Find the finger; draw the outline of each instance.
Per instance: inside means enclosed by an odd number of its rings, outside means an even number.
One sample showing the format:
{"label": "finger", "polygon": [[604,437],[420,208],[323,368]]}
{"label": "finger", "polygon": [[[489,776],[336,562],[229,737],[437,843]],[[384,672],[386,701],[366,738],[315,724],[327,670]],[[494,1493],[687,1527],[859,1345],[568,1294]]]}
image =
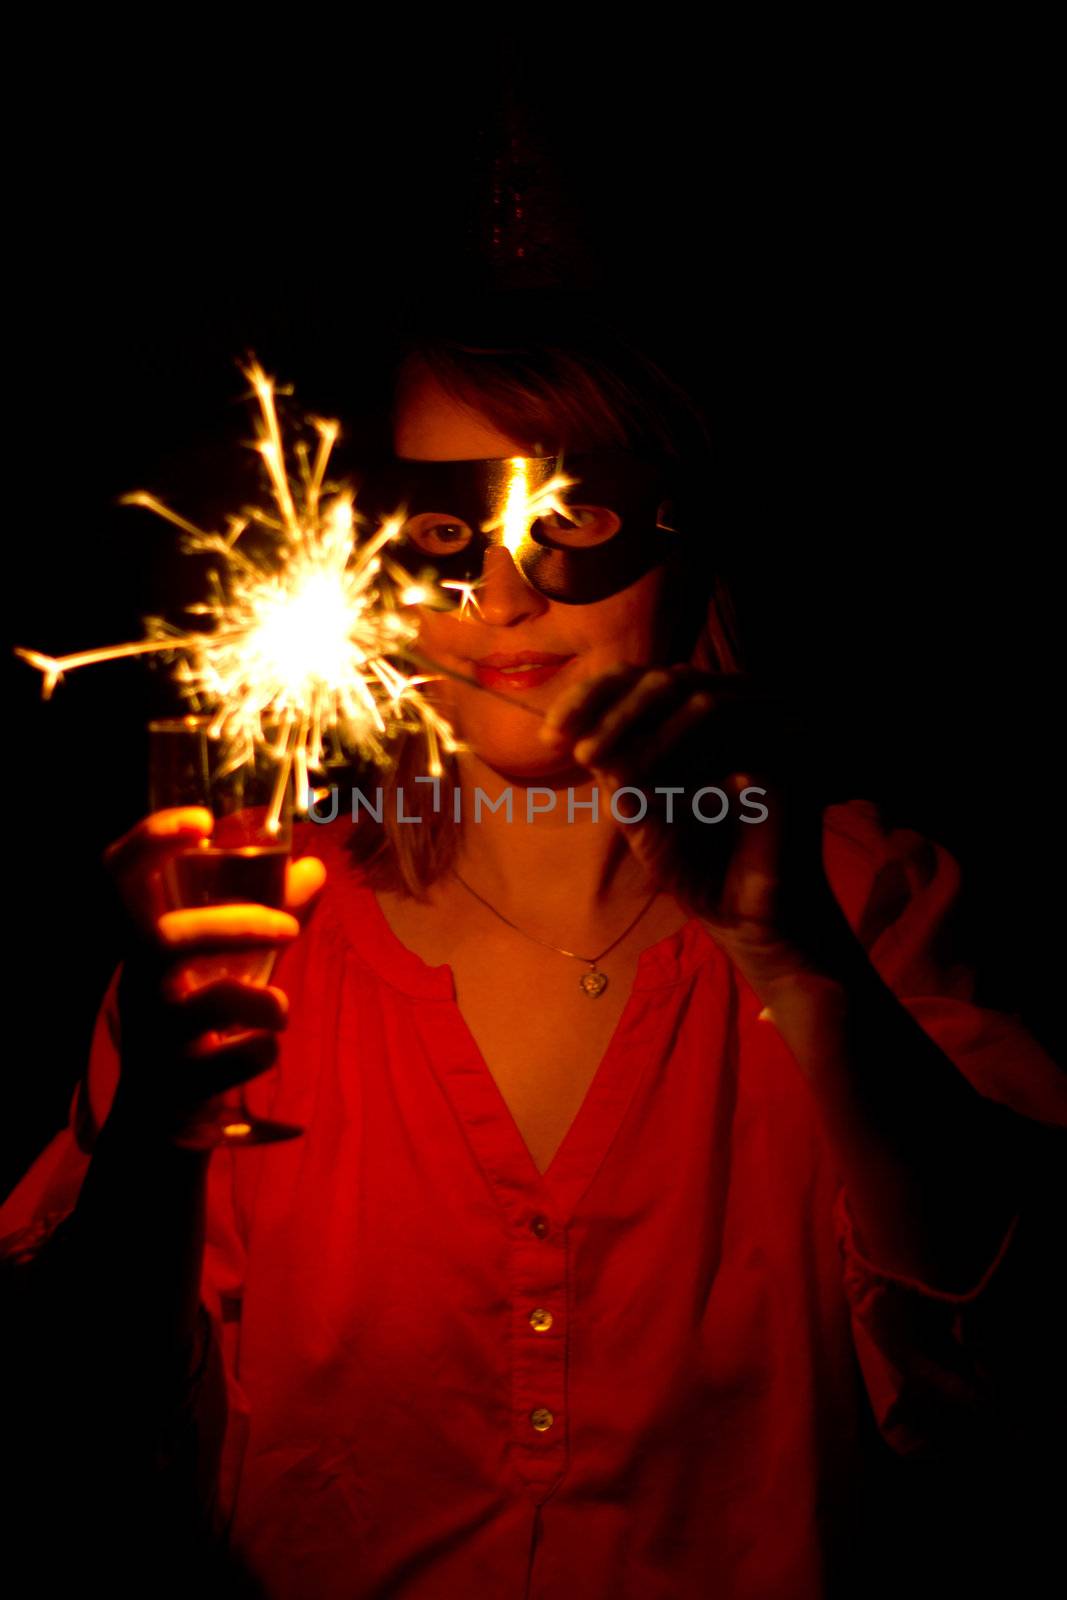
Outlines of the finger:
{"label": "finger", "polygon": [[256,985],[232,978],[223,978],[190,991],[186,986],[185,974],[179,969],[165,980],[164,992],[172,1007],[169,1023],[182,1037],[189,1038],[214,1030],[238,1027],[281,1031],[287,1026],[289,1005],[284,991],[276,987]]}
{"label": "finger", "polygon": [[308,908],[320,892],[326,880],[327,873],[324,864],[317,858],[308,855],[288,864],[286,876],[285,899],[285,909],[296,912]]}
{"label": "finger", "polygon": [[631,770],[636,777],[652,771],[667,758],[702,724],[707,723],[715,706],[715,697],[704,689],[692,694],[647,739],[643,739]]}
{"label": "finger", "polygon": [[546,712],[540,731],[541,738],[549,742],[559,737],[576,738],[599,713],[640,676],[640,669],[630,666],[621,666],[592,678],[587,679],[562,691]]}
{"label": "finger", "polygon": [[775,919],[780,885],[783,814],[782,796],[759,785],[759,778],[751,772],[734,772],[724,781],[723,787],[734,799],[750,788],[763,787],[767,815],[760,820],[736,828],[733,850],[729,866],[735,921],[767,924]]}
{"label": "finger", "polygon": [[155,922],[156,941],[162,951],[177,953],[232,949],[236,947],[287,944],[299,935],[300,925],[296,918],[283,911],[254,904],[231,903],[217,906],[176,910],[163,913]]}
{"label": "finger", "polygon": [[668,714],[668,708],[687,692],[687,683],[667,669],[655,669],[645,673],[636,685],[599,718],[594,728],[579,740],[574,748],[575,758],[584,765],[592,767],[619,758],[623,745],[634,744],[641,733],[648,733],[651,725]]}
{"label": "finger", "polygon": [[151,938],[153,922],[169,903],[164,877],[167,864],[173,857],[201,843],[214,830],[211,812],[203,807],[182,807],[155,812],[146,817],[105,852],[103,863],[112,878],[125,909],[142,936]]}
{"label": "finger", "polygon": [[211,834],[214,820],[206,807],[191,806],[166,809],[150,813],[104,851],[104,867],[119,876],[133,870],[152,870],[177,850],[185,849]]}
{"label": "finger", "polygon": [[279,1049],[278,1037],[271,1031],[250,1030],[239,1034],[207,1033],[189,1048],[188,1090],[179,1097],[188,1104],[194,1104],[238,1086],[272,1067],[277,1060]]}
{"label": "finger", "polygon": [[707,680],[658,726],[646,717],[640,739],[632,738],[620,749],[607,750],[595,758],[602,770],[623,759],[629,772],[646,774],[659,766],[681,761],[692,778],[699,774],[718,783],[745,766],[765,772],[780,772],[790,764],[788,732],[783,702],[775,697],[747,692],[740,695],[712,688]]}

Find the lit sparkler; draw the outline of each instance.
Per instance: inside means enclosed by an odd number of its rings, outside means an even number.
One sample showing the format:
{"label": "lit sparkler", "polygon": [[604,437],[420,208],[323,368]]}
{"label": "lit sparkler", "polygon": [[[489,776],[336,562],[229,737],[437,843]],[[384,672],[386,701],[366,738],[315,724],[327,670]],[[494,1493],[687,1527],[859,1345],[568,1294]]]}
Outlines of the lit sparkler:
{"label": "lit sparkler", "polygon": [[[412,608],[432,597],[426,584],[417,584],[389,558],[389,546],[401,532],[401,517],[390,518],[369,537],[358,536],[352,497],[327,485],[326,471],[339,429],[335,422],[312,419],[318,439],[313,458],[303,440],[295,445],[296,478],[288,470],[272,382],[254,360],[246,370],[259,406],[256,445],[267,472],[273,506],[229,519],[226,534],[205,532],[147,493],[124,496],[124,503],[147,507],[182,530],[184,551],[216,558],[207,600],[188,608],[204,625],[181,628],[158,618],[148,619],[145,640],[54,658],[29,649],[17,652],[43,674],[46,699],[66,670],[132,655],[153,654],[172,658],[175,681],[192,705],[211,714],[210,734],[224,742],[224,769],[231,770],[250,760],[256,749],[266,749],[277,766],[272,818],[278,818],[290,775],[294,776],[297,808],[306,809],[310,771],[320,770],[326,757],[351,752],[379,765],[387,761],[389,741],[400,731],[420,731],[426,740],[428,772],[440,776],[443,755],[460,747],[447,720],[420,691],[428,676],[407,676],[395,666],[396,657],[411,659],[419,625]],[[252,523],[270,534],[266,554],[240,538]]]}

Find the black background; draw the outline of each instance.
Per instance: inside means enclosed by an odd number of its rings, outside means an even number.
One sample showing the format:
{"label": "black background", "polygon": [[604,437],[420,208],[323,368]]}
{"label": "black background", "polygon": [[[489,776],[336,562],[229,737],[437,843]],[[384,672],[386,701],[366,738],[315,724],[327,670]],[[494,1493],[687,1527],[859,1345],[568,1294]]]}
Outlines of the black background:
{"label": "black background", "polygon": [[[1053,434],[1047,400],[1048,133],[1038,42],[921,34],[792,39],[770,30],[740,44],[642,19],[578,42],[552,17],[500,42],[440,24],[349,35],[291,17],[269,51],[187,17],[169,38],[110,37],[99,20],[25,53],[28,100],[8,141],[5,540],[9,643],[62,652],[140,636],[142,617],[191,599],[195,585],[166,526],[115,501],[142,486],[195,515],[226,507],[247,478],[248,410],[235,360],[251,348],[311,412],[339,416],[352,436],[381,423],[381,369],[391,324],[437,287],[482,281],[490,160],[509,124],[536,153],[533,202],[553,212],[565,274],[667,333],[711,415],[719,446],[706,523],[732,569],[762,663],[806,684],[833,737],[837,796],[866,795],[954,851],[967,885],[959,933],[987,1003],[1018,1014],[1056,1052],[1063,1046],[1059,970],[1064,844],[1059,790],[1061,604],[1056,517],[1042,490]],[[4,650],[9,802],[8,989],[5,1189],[64,1119],[100,994],[119,956],[119,925],[98,857],[144,811],[145,719],[166,699],[162,683],[137,662],[74,673],[44,705],[37,674]]]}

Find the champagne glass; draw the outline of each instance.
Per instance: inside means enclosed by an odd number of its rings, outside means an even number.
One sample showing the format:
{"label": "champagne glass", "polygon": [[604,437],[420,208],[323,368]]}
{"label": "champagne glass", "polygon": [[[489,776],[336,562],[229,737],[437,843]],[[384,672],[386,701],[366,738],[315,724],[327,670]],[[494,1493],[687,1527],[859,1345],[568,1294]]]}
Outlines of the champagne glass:
{"label": "champagne glass", "polygon": [[[210,837],[170,858],[163,876],[168,910],[234,903],[255,903],[284,908],[286,871],[292,842],[291,793],[288,785],[278,817],[273,817],[277,768],[263,752],[235,769],[226,770],[222,741],[211,737],[208,717],[188,716],[149,722],[149,802],[151,811],[181,806],[205,806],[215,822]],[[296,1137],[304,1131],[300,1127],[255,1116],[248,1108],[243,1084],[206,1102],[193,1116],[187,1141],[196,1148],[260,1144]],[[227,976],[265,985],[269,980],[277,952],[251,949],[195,957],[183,964],[193,988]]]}

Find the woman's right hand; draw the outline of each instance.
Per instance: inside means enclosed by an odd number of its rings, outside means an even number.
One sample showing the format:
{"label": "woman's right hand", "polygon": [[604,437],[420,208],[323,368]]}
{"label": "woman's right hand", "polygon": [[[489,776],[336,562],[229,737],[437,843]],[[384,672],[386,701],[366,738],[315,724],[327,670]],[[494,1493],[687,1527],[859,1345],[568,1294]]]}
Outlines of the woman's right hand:
{"label": "woman's right hand", "polygon": [[278,1035],[286,1026],[288,1003],[284,990],[224,976],[207,983],[190,971],[189,963],[211,954],[250,949],[281,951],[300,934],[300,915],[310,909],[325,880],[325,867],[312,856],[288,864],[284,910],[257,904],[226,904],[178,910],[168,909],[163,872],[173,855],[193,847],[212,832],[212,815],[201,806],[154,811],[108,849],[104,858],[128,916],[128,944],[118,991],[121,1038],[121,1075],[114,1106],[142,1130],[151,1125],[165,1137],[176,1134],[215,1097],[270,1068],[278,1055]]}

